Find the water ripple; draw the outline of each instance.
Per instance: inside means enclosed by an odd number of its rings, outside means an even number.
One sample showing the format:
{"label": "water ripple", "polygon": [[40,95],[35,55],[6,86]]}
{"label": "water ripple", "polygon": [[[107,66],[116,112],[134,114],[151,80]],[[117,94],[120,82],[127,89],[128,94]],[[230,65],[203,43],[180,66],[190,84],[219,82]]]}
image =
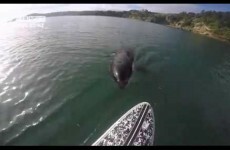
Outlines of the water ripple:
{"label": "water ripple", "polygon": [[14,125],[12,124],[15,124],[18,119],[23,117],[25,115],[31,113],[33,113],[33,109],[31,108],[29,108],[24,110],[20,113],[15,115],[11,121],[10,121],[8,126],[2,129],[1,129],[0,133],[1,132],[8,129]]}
{"label": "water ripple", "polygon": [[6,100],[1,103],[7,103],[11,101],[13,99],[10,98]]}
{"label": "water ripple", "polygon": [[25,125],[25,127],[18,132],[18,133],[7,140],[5,144],[6,144],[13,140],[14,139],[16,139],[18,137],[29,128],[37,125],[44,120],[44,117],[41,117],[37,120],[39,121],[34,122],[31,124]]}
{"label": "water ripple", "polygon": [[26,100],[25,99],[29,96],[27,95],[32,94],[30,93],[36,89],[32,88],[30,90],[25,92],[24,95],[24,97],[13,105],[17,105],[22,102]]}

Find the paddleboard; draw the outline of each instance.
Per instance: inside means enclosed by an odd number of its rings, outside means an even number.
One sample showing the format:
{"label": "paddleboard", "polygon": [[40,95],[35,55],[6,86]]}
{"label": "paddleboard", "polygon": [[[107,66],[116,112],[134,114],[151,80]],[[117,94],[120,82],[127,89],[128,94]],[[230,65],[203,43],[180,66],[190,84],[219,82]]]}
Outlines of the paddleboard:
{"label": "paddleboard", "polygon": [[153,109],[149,103],[147,102],[143,102],[138,104],[133,107],[128,111],[117,121],[99,138],[91,145],[94,146],[152,146],[154,142],[155,125],[155,121]]}

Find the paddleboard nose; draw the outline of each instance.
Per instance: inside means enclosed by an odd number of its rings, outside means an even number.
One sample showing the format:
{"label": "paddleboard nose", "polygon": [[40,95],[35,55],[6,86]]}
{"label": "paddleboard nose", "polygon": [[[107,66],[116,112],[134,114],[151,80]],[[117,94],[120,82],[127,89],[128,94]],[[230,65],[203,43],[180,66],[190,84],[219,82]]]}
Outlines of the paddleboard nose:
{"label": "paddleboard nose", "polygon": [[151,105],[147,102],[143,102],[138,104],[125,113],[122,117],[111,126],[97,141],[92,144],[92,146],[153,146],[154,141],[155,125],[155,121],[153,109]]}

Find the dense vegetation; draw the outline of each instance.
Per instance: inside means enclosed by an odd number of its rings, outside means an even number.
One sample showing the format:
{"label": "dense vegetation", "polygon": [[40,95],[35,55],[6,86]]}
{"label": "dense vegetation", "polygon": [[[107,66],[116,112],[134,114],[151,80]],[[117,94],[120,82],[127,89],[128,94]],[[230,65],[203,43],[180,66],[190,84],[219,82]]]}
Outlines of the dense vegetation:
{"label": "dense vegetation", "polygon": [[109,16],[115,17],[119,17],[135,19],[166,25],[168,25],[174,27],[179,28],[197,33],[204,34],[214,38],[222,39],[223,40],[230,41],[230,12],[226,12],[206,11],[202,11],[199,13],[193,13],[189,12],[189,13],[184,12],[177,14],[166,14],[151,12],[147,10],[140,10],[142,11],[135,10],[132,10],[128,11],[75,11],[57,12],[42,14],[30,14],[30,16],[34,16],[43,15],[48,17],[55,16],[63,16],[86,15]]}

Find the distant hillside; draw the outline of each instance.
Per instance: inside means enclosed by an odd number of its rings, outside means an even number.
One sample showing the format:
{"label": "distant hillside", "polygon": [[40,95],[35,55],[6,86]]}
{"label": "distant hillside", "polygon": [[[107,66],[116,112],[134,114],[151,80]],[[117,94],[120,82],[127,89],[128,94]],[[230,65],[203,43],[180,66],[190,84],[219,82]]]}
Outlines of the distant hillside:
{"label": "distant hillside", "polygon": [[203,11],[200,13],[188,13],[184,12],[177,14],[166,14],[151,12],[147,10],[140,10],[142,11],[135,10],[132,10],[128,11],[75,11],[57,12],[42,14],[31,14],[27,16],[40,16],[42,15],[47,17],[60,16],[69,16],[84,15],[105,16],[118,17],[136,19],[144,21],[156,23],[166,25],[173,27],[178,28],[196,33],[205,35],[214,38],[230,42],[230,12],[225,12],[207,11]]}

